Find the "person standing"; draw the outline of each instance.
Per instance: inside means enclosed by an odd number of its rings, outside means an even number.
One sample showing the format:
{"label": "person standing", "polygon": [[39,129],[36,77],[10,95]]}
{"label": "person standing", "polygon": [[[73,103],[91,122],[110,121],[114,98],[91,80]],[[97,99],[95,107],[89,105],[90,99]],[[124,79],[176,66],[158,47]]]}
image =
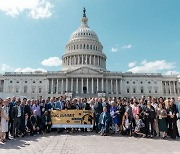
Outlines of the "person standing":
{"label": "person standing", "polygon": [[8,128],[9,114],[8,100],[6,99],[3,104],[4,105],[1,109],[1,126],[2,138],[2,142],[5,142],[6,136],[7,134],[6,133],[8,132]]}
{"label": "person standing", "polygon": [[171,100],[167,100],[166,104],[167,108],[165,109],[167,109],[167,113],[168,117],[167,116],[168,126],[168,137],[169,135],[172,139],[176,139],[177,135],[178,137],[177,121],[177,117],[176,113],[177,115],[177,110],[176,106],[174,102],[174,99],[169,99]]}
{"label": "person standing", "polygon": [[178,118],[177,122],[178,132],[180,137],[180,97],[178,97],[178,102],[177,100],[176,106],[178,114],[176,115],[178,115],[177,118]]}
{"label": "person standing", "polygon": [[16,102],[16,98],[17,97],[13,96],[11,102],[9,104],[9,127],[10,133],[13,137],[13,124],[12,115],[11,117],[12,113],[11,115],[12,112],[12,108],[15,106]]}
{"label": "person standing", "polygon": [[167,129],[167,122],[166,124],[167,113],[165,109],[164,109],[162,104],[161,103],[159,104],[158,105],[157,111],[158,125],[159,130],[162,134],[162,139],[165,139],[167,134],[166,135]]}
{"label": "person standing", "polygon": [[[102,112],[102,105],[99,101],[98,103],[98,98],[95,98],[94,108],[94,112],[95,124],[95,129],[98,134],[98,127],[99,117]],[[106,109],[107,109],[107,108],[106,107]]]}
{"label": "person standing", "polygon": [[21,104],[21,103],[20,99],[19,101],[17,101],[15,106],[12,108],[12,112],[13,124],[13,133],[14,139],[16,137],[20,137],[18,136],[19,134],[21,124],[22,116],[23,116],[23,112],[22,108],[20,104]]}
{"label": "person standing", "polygon": [[145,113],[145,120],[147,131],[147,137],[149,137],[153,138],[154,130],[154,120],[156,116],[156,113],[154,107],[152,106],[150,101],[147,101],[147,105],[144,111]]}

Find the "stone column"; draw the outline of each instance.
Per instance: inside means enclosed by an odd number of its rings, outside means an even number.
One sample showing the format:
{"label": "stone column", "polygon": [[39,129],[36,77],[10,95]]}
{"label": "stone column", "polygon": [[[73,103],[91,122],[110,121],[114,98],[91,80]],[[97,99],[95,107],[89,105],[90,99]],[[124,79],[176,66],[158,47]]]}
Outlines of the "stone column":
{"label": "stone column", "polygon": [[174,93],[176,96],[176,81],[172,82],[174,83]]}
{"label": "stone column", "polygon": [[93,77],[92,80],[92,94],[94,94],[94,88]]}
{"label": "stone column", "polygon": [[111,81],[111,94],[113,94],[113,89],[112,78]]}
{"label": "stone column", "polygon": [[89,62],[90,66],[91,65],[91,61],[92,55],[90,55]]}
{"label": "stone column", "polygon": [[78,77],[76,80],[76,94],[78,94]]}
{"label": "stone column", "polygon": [[87,54],[86,57],[86,64],[85,62],[86,66],[88,64],[87,61]]}
{"label": "stone column", "polygon": [[62,81],[61,90],[61,94],[63,94],[64,90],[64,81],[62,77]]}
{"label": "stone column", "polygon": [[89,93],[89,89],[88,82],[88,77],[87,79],[87,93]]}
{"label": "stone column", "polygon": [[59,92],[59,84],[58,86],[59,83],[57,78],[57,83],[56,90],[56,94],[60,93]]}
{"label": "stone column", "polygon": [[51,89],[51,94],[53,94],[54,90],[53,82],[53,78],[52,77]]}
{"label": "stone column", "polygon": [[78,55],[78,65],[80,65],[80,55]]}
{"label": "stone column", "polygon": [[99,55],[97,58],[98,65],[99,67]]}
{"label": "stone column", "polygon": [[96,65],[96,56],[94,54],[94,65]]}
{"label": "stone column", "polygon": [[122,80],[120,78],[119,83],[119,89],[120,95],[122,93],[121,89],[122,83],[121,85]]}
{"label": "stone column", "polygon": [[84,56],[82,54],[82,64],[84,64]]}
{"label": "stone column", "polygon": [[116,78],[116,94],[118,94],[118,83]]}
{"label": "stone column", "polygon": [[97,77],[97,93],[99,90],[99,79]]}
{"label": "stone column", "polygon": [[81,82],[82,82],[81,85],[81,92],[83,95],[83,79],[82,77]]}
{"label": "stone column", "polygon": [[71,92],[73,92],[73,78],[71,78]]}
{"label": "stone column", "polygon": [[106,93],[107,95],[109,91],[108,88],[108,79],[106,79]]}
{"label": "stone column", "polygon": [[104,92],[104,79],[102,77],[102,92]]}
{"label": "stone column", "polygon": [[68,78],[66,78],[66,92],[68,92]]}
{"label": "stone column", "polygon": [[172,94],[171,83],[169,80],[170,93],[171,94]]}
{"label": "stone column", "polygon": [[163,91],[165,88],[165,96],[167,94],[166,81],[164,81],[164,87]]}

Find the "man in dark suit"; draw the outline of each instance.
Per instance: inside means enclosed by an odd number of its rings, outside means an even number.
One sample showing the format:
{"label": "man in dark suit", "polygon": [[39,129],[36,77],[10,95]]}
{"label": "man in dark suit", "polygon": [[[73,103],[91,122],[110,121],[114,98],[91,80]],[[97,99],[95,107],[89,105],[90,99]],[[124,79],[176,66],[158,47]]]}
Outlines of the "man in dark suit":
{"label": "man in dark suit", "polygon": [[14,138],[19,136],[18,135],[18,134],[20,131],[21,122],[24,117],[24,109],[23,104],[21,107],[20,103],[21,105],[21,101],[17,101],[15,106],[12,108],[12,112],[13,124],[13,134]]}
{"label": "man in dark suit", "polygon": [[9,104],[9,126],[10,134],[13,135],[13,123],[12,112],[12,108],[15,106],[16,102],[16,98],[14,95],[10,103]]}
{"label": "man in dark suit", "polygon": [[22,133],[22,137],[26,136],[29,132],[32,132],[33,128],[32,124],[27,113],[26,112],[24,120],[22,120],[21,127]]}
{"label": "man in dark suit", "polygon": [[41,118],[37,115],[37,111],[35,109],[33,113],[33,114],[30,119],[32,126],[33,129],[31,130],[30,134],[33,135],[37,133],[37,132],[41,133],[40,125],[41,123]]}
{"label": "man in dark suit", "polygon": [[48,111],[44,111],[46,112],[42,115],[41,120],[41,122],[40,127],[41,125],[41,129],[44,133],[45,130],[46,133],[50,133],[51,129],[51,123],[52,125],[51,120],[51,119],[50,115]]}
{"label": "man in dark suit", "polygon": [[28,114],[29,119],[32,114],[31,105],[31,101],[26,99],[25,97],[23,100],[25,105],[24,108],[24,114]]}
{"label": "man in dark suit", "polygon": [[94,114],[95,122],[95,126],[94,130],[95,128],[97,133],[98,133],[98,125],[99,117],[102,112],[103,108],[102,110],[102,105],[98,100],[98,98],[95,98],[94,109]]}

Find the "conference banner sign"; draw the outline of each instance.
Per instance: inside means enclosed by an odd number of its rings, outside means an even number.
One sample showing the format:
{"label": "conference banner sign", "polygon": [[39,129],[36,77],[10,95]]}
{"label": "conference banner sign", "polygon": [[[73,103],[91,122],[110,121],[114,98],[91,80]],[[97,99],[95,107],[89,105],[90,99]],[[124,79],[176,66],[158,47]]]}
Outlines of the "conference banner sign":
{"label": "conference banner sign", "polygon": [[93,114],[91,110],[52,110],[51,113],[52,128],[93,128],[94,118],[93,119]]}

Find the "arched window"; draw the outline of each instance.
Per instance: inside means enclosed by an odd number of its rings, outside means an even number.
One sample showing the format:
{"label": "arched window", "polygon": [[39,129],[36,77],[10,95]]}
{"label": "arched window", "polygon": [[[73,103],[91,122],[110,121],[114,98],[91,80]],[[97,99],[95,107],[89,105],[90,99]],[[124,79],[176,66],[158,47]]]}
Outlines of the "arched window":
{"label": "arched window", "polygon": [[90,49],[92,50],[92,45],[90,45]]}
{"label": "arched window", "polygon": [[80,44],[80,49],[82,49],[82,44]]}
{"label": "arched window", "polygon": [[75,44],[74,46],[74,51],[75,49]]}
{"label": "arched window", "polygon": [[89,45],[87,45],[87,49],[89,49]]}
{"label": "arched window", "polygon": [[93,45],[93,50],[95,50],[95,45]]}
{"label": "arched window", "polygon": [[143,87],[140,88],[141,93],[144,93]]}
{"label": "arched window", "polygon": [[85,49],[85,43],[83,46],[83,49]]}

